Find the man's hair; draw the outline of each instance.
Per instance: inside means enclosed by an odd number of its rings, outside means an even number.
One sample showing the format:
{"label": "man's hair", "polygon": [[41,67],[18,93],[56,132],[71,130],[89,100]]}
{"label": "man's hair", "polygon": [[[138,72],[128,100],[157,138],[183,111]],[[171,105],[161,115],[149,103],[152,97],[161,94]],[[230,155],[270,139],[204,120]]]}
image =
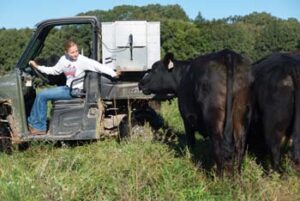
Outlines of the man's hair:
{"label": "man's hair", "polygon": [[71,40],[67,40],[64,44],[64,50],[67,51],[69,50],[69,48],[75,45],[77,45],[77,43],[73,40],[69,39]]}

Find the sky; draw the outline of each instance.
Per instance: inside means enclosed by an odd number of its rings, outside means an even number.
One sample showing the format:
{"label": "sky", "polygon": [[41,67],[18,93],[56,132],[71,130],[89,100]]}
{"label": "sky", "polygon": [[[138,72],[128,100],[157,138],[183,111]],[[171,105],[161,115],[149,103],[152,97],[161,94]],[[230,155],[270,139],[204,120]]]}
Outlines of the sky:
{"label": "sky", "polygon": [[255,12],[266,12],[276,17],[283,18],[281,19],[295,18],[300,21],[300,0],[163,0],[159,1],[149,0],[0,0],[0,28],[4,28],[8,29],[13,28],[33,28],[35,24],[43,20],[54,18],[67,17],[74,16],[80,13],[95,10],[102,10],[106,11],[112,9],[116,6],[123,5],[129,5],[144,6],[150,4],[172,5],[176,4],[180,5],[189,17],[191,19],[195,19],[199,12],[207,20],[217,19],[237,15],[243,16]]}

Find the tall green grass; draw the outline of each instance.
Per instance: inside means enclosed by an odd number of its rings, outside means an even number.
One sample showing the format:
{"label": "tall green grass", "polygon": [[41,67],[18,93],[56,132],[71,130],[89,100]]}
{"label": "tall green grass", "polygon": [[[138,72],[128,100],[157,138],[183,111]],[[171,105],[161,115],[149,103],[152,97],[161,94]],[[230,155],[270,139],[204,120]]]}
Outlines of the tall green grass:
{"label": "tall green grass", "polygon": [[207,194],[205,184],[195,167],[185,158],[175,158],[174,153],[165,146],[161,144],[148,141],[141,142],[137,141],[119,144],[114,141],[106,141],[70,148],[56,148],[50,145],[45,146],[41,145],[35,145],[25,152],[21,153],[16,152],[11,155],[1,155],[0,170],[0,200],[114,200],[174,200],[192,198],[198,199]]}
{"label": "tall green grass", "polygon": [[185,200],[189,201],[200,200],[226,200],[300,200],[300,187],[299,176],[290,166],[289,158],[284,159],[286,174],[282,177],[276,173],[271,172],[267,175],[262,167],[256,163],[252,156],[247,155],[244,162],[241,175],[236,175],[232,178],[219,178],[215,176],[215,169],[211,161],[210,141],[197,135],[197,147],[194,154],[187,151],[184,145],[184,134],[182,122],[178,112],[176,102],[172,100],[171,104],[163,103],[161,113],[166,120],[166,123],[177,133],[179,142],[165,143],[149,140],[141,140],[137,139],[127,142],[117,143],[114,139],[90,143],[79,146],[66,146],[58,147],[53,144],[35,143],[27,150],[22,152],[16,151],[12,155],[0,154],[0,200],[16,201],[31,200],[109,200]]}

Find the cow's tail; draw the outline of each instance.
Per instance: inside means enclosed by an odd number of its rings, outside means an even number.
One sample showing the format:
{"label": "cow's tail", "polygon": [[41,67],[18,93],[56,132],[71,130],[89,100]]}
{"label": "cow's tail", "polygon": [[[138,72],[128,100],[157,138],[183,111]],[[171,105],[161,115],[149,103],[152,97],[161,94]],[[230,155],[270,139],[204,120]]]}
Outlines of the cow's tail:
{"label": "cow's tail", "polygon": [[294,118],[292,135],[293,143],[293,156],[294,160],[297,165],[300,164],[300,64],[299,60],[297,61],[291,65],[291,69],[290,74],[292,78],[294,87]]}
{"label": "cow's tail", "polygon": [[233,94],[234,76],[235,62],[235,57],[234,53],[230,52],[226,55],[225,61],[226,69],[226,101],[225,116],[225,120],[223,132],[223,139],[224,137],[223,144],[223,159],[225,163],[230,162],[232,162],[234,150],[233,141]]}

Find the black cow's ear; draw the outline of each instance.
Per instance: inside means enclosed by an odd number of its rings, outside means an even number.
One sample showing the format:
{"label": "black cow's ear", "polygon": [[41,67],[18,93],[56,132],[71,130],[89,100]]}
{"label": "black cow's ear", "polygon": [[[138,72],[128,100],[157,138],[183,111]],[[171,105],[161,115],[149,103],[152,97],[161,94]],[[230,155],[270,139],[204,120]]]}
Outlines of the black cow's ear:
{"label": "black cow's ear", "polygon": [[174,54],[170,52],[166,54],[164,58],[165,61],[169,61],[169,60],[173,61],[174,59]]}
{"label": "black cow's ear", "polygon": [[164,58],[163,62],[165,67],[167,67],[167,69],[172,69],[174,67],[173,60],[174,62],[174,57],[173,53],[167,53]]}

